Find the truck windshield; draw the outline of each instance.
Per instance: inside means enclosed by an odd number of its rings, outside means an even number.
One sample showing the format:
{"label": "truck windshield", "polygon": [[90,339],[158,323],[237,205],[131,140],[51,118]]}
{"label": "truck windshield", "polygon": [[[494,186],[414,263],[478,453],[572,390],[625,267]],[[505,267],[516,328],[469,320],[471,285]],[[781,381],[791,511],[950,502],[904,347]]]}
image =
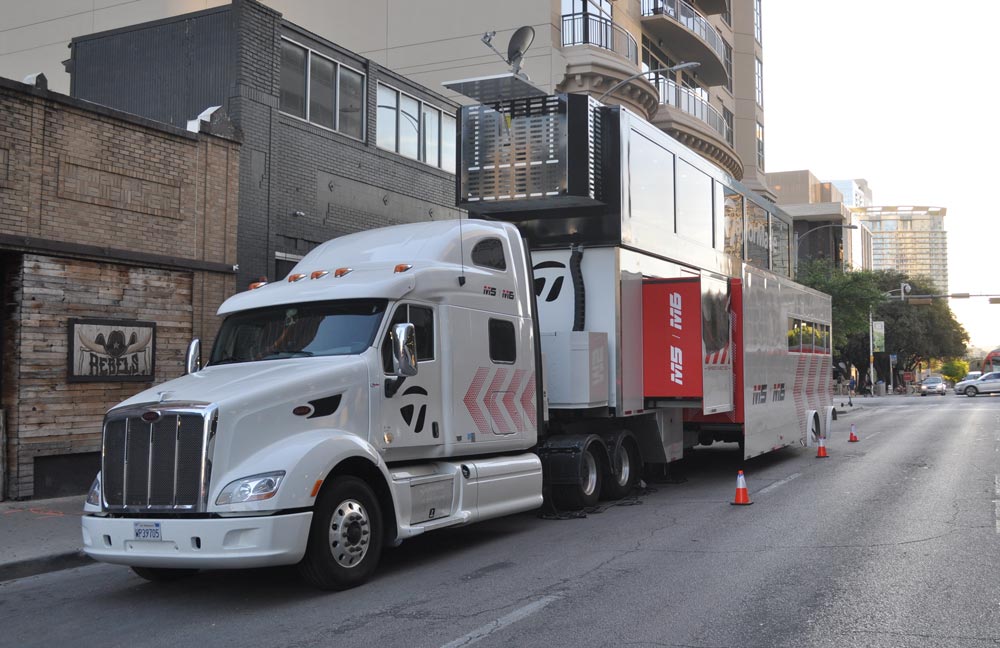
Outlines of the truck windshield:
{"label": "truck windshield", "polygon": [[295,357],[345,355],[358,354],[371,347],[388,301],[368,299],[302,303],[277,306],[236,313],[229,316],[223,322],[215,342],[209,365],[247,362]]}

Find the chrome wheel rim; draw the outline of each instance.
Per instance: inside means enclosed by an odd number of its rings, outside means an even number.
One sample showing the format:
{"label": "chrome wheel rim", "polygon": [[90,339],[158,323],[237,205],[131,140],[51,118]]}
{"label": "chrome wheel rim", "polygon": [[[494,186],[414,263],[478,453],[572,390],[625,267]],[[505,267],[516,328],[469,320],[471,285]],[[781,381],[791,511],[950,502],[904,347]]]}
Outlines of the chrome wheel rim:
{"label": "chrome wheel rim", "polygon": [[590,450],[584,452],[584,469],[585,473],[582,477],[581,481],[583,488],[584,496],[591,496],[596,492],[598,475],[597,470],[597,462]]}
{"label": "chrome wheel rim", "polygon": [[364,507],[356,500],[349,499],[342,502],[337,506],[331,519],[328,543],[331,554],[339,566],[346,568],[352,568],[361,563],[367,553],[370,543],[370,522],[368,514]]}
{"label": "chrome wheel rim", "polygon": [[631,470],[630,458],[630,454],[627,448],[624,445],[619,448],[617,460],[617,479],[618,485],[624,487],[629,483]]}

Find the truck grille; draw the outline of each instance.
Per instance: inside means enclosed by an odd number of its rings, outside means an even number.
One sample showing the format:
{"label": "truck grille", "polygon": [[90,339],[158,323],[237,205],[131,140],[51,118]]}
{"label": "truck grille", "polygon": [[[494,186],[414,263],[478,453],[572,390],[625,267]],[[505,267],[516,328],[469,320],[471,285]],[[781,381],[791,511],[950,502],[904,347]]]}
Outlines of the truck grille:
{"label": "truck grille", "polygon": [[140,418],[144,410],[110,417],[105,421],[103,440],[102,484],[105,503],[109,509],[200,509],[204,469],[205,464],[206,418],[200,413],[163,413],[154,421],[148,422]]}

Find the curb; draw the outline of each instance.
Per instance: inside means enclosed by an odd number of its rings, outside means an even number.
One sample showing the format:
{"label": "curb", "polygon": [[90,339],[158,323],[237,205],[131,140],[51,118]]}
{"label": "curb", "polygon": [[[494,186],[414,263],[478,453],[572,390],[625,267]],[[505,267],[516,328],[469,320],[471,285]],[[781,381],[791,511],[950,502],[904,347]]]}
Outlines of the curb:
{"label": "curb", "polygon": [[0,565],[0,583],[21,578],[73,568],[93,563],[94,561],[82,551],[77,550],[64,553],[12,562]]}

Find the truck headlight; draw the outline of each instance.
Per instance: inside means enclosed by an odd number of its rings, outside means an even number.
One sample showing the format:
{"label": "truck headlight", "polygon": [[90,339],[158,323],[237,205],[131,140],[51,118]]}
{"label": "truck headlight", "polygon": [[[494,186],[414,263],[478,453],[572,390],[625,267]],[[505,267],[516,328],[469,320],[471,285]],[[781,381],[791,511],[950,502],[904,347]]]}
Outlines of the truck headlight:
{"label": "truck headlight", "polygon": [[232,482],[223,489],[216,501],[216,505],[229,505],[270,499],[275,495],[285,474],[284,470],[275,472],[249,476]]}
{"label": "truck headlight", "polygon": [[95,507],[100,511],[101,503],[101,474],[99,472],[91,486],[86,499],[85,506],[85,510],[89,509],[92,510],[91,507]]}

